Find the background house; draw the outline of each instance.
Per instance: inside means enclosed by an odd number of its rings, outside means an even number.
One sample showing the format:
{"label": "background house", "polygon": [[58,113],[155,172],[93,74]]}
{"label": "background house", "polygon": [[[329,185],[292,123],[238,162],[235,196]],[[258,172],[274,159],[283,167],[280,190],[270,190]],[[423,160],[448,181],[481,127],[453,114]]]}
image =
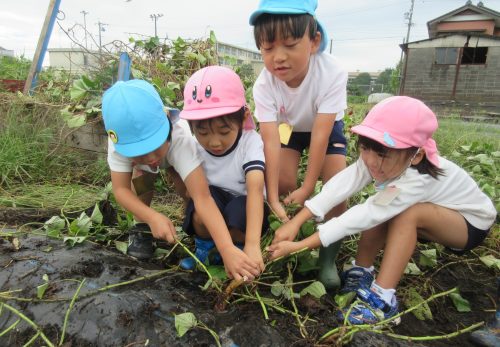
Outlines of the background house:
{"label": "background house", "polygon": [[459,103],[492,108],[496,112],[500,112],[500,13],[484,6],[482,2],[474,5],[469,0],[465,5],[442,16],[428,22],[429,39],[406,43],[401,46],[405,53],[405,59],[400,90],[400,94],[412,96],[431,103]]}
{"label": "background house", "polygon": [[48,49],[50,66],[59,69],[71,72],[71,73],[80,74],[89,70],[96,69],[99,65],[98,59],[99,55],[99,51],[90,51],[80,48],[52,48]]}
{"label": "background house", "polygon": [[14,56],[14,52],[13,50],[9,50],[4,48],[0,46],[0,57],[3,56],[15,57]]}

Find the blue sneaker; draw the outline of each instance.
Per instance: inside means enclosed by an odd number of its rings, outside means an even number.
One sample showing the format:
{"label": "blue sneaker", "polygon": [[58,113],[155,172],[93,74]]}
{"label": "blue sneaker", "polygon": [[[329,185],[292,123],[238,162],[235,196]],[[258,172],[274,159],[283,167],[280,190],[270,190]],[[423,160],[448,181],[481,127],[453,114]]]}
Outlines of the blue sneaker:
{"label": "blue sneaker", "polygon": [[[349,323],[354,325],[367,324],[374,324],[392,317],[398,314],[398,304],[395,296],[393,296],[392,303],[388,304],[374,292],[367,288],[359,288],[356,293],[359,300],[361,301],[353,307],[347,319]],[[391,321],[391,325],[398,325],[402,319],[398,317]],[[346,319],[344,314],[349,310],[346,309],[342,312],[340,312],[339,317],[342,320]]]}
{"label": "blue sneaker", "polygon": [[[194,254],[202,263],[207,264],[208,262],[210,252],[215,248],[215,242],[211,239],[203,239],[196,237],[194,238],[195,244],[195,250]],[[195,259],[191,257],[188,257],[181,260],[179,264],[182,269],[187,270],[192,270],[196,267],[196,263],[197,263]],[[213,260],[211,264],[215,263],[220,262],[220,255],[217,254],[214,258],[219,258]]]}
{"label": "blue sneaker", "polygon": [[349,292],[356,292],[360,288],[365,288],[369,289],[374,279],[373,274],[366,270],[360,267],[355,266],[350,269],[343,272],[341,276],[341,281],[342,279],[343,286],[339,292],[341,294],[345,294]]}

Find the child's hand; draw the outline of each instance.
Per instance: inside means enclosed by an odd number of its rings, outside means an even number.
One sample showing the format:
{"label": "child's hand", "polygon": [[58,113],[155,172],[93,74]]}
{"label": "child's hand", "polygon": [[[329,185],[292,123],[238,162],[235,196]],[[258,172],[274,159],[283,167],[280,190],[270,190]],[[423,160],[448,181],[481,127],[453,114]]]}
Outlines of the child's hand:
{"label": "child's hand", "polygon": [[245,281],[253,279],[260,274],[260,269],[257,263],[251,259],[247,254],[235,246],[227,248],[223,250],[219,250],[223,259],[224,264],[226,272],[229,278],[233,278],[237,280],[243,279]]}
{"label": "child's hand", "polygon": [[274,238],[272,242],[272,244],[276,244],[282,241],[293,241],[297,235],[299,231],[300,227],[300,225],[297,226],[293,219],[292,220],[286,223],[281,226],[276,230]]}
{"label": "child's hand", "polygon": [[285,205],[287,205],[293,203],[300,204],[298,205],[303,206],[305,201],[308,199],[311,194],[311,192],[307,191],[304,187],[300,187],[288,195],[283,201]]}
{"label": "child's hand", "polygon": [[267,248],[271,255],[270,259],[272,260],[280,257],[285,256],[291,253],[298,251],[302,249],[299,243],[298,242],[286,241],[282,241],[271,245]]}
{"label": "child's hand", "polygon": [[249,258],[257,263],[261,272],[264,271],[265,268],[262,255],[261,249],[259,244],[253,245],[246,244],[244,248],[244,252],[249,256]]}
{"label": "child's hand", "polygon": [[171,220],[162,214],[157,212],[152,219],[147,222],[151,229],[152,234],[154,238],[159,239],[165,240],[172,245],[177,237],[175,228]]}
{"label": "child's hand", "polygon": [[283,206],[279,201],[274,201],[276,202],[269,202],[269,204],[272,210],[276,215],[282,222],[287,222],[289,221],[289,217],[287,215],[285,210]]}

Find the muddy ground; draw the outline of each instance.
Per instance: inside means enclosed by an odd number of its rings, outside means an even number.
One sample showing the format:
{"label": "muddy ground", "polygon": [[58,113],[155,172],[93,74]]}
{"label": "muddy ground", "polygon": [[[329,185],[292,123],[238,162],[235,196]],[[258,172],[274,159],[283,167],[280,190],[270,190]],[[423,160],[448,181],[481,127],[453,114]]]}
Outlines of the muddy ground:
{"label": "muddy ground", "polygon": [[[18,237],[19,244],[8,237],[3,237],[0,230],[0,300],[31,320],[55,346],[60,343],[66,314],[81,280],[85,280],[67,320],[63,345],[67,347],[88,346],[216,346],[214,338],[204,329],[192,329],[182,337],[176,337],[173,314],[191,312],[219,336],[222,346],[307,346],[318,345],[319,337],[339,325],[334,318],[335,305],[331,294],[324,296],[319,303],[313,300],[297,300],[298,310],[303,316],[307,315],[316,321],[305,323],[309,338],[302,338],[295,317],[268,308],[269,320],[265,319],[260,305],[256,302],[242,301],[229,304],[224,312],[217,312],[214,308],[218,293],[201,289],[208,277],[203,273],[178,271],[161,262],[139,262],[111,248],[89,242],[69,248],[60,241],[33,234]],[[457,312],[448,296],[430,302],[434,320],[420,321],[410,313],[403,316],[401,324],[393,329],[393,333],[409,336],[428,336],[449,334],[476,323],[493,319],[495,307],[496,273],[486,267],[473,254],[460,258],[445,254],[440,257],[438,267],[419,277],[405,276],[401,288],[427,286],[430,292],[440,292],[458,286],[463,297],[470,301],[472,312],[463,313]],[[471,346],[467,333],[450,339],[410,342],[373,333],[359,333],[354,336],[351,346]],[[22,320],[12,330],[4,331],[20,317],[5,306],[0,314],[0,346],[24,346],[36,333],[35,328]],[[44,283],[43,274],[49,276],[49,285],[42,300],[37,300],[37,286]],[[259,294],[264,297],[273,297],[266,286],[259,286]],[[32,345],[37,346],[47,345],[39,336]],[[293,307],[287,302],[282,305],[293,312]],[[334,345],[334,340],[322,344]],[[246,288],[238,288],[243,294]],[[302,281],[308,277],[295,279]]]}

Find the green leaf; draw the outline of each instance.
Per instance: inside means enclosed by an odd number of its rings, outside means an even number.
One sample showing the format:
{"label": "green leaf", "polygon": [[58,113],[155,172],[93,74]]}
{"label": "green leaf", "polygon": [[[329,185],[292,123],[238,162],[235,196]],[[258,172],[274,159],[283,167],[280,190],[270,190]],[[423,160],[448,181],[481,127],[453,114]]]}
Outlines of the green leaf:
{"label": "green leaf", "polygon": [[321,282],[317,281],[315,281],[301,291],[300,294],[301,297],[306,295],[307,294],[308,294],[318,299],[319,299],[324,295],[326,294],[326,290],[324,286]]}
{"label": "green leaf", "polygon": [[300,230],[303,238],[306,238],[310,236],[315,233],[315,228],[314,221],[310,220],[308,220],[301,226]]}
{"label": "green leaf", "polygon": [[76,219],[71,222],[70,227],[70,234],[74,236],[81,235],[82,235],[86,236],[90,230],[92,226],[92,221],[83,211],[82,214]]}
{"label": "green leaf", "polygon": [[201,54],[198,54],[197,57],[198,62],[202,65],[202,66],[206,64],[207,60],[206,57]]}
{"label": "green leaf", "polygon": [[470,307],[470,303],[465,299],[458,293],[450,293],[450,296],[452,300],[454,305],[458,312],[469,312],[471,311]]}
{"label": "green leaf", "polygon": [[297,271],[302,274],[318,269],[318,260],[319,254],[317,250],[315,250],[308,252],[304,252],[298,255],[297,259],[298,263],[298,266]]}
{"label": "green leaf", "polygon": [[479,258],[487,267],[496,267],[499,271],[500,269],[500,259],[498,259],[492,255],[487,255]]}
{"label": "green leaf", "polygon": [[411,262],[409,263],[408,263],[404,271],[405,274],[414,275],[419,275],[422,273],[421,271],[415,263]]}
{"label": "green leaf", "polygon": [[70,99],[73,101],[79,101],[83,99],[88,93],[88,88],[84,81],[81,79],[77,79],[79,80],[74,80],[73,83],[72,87],[70,89]]}
{"label": "green leaf", "polygon": [[66,120],[66,123],[69,128],[76,128],[85,125],[86,121],[86,115],[84,114],[76,114],[78,115],[74,115]]}
{"label": "green leaf", "polygon": [[64,237],[63,242],[68,244],[71,248],[72,247],[76,244],[78,244],[83,242],[86,240],[87,236],[82,236],[80,237]]}
{"label": "green leaf", "polygon": [[196,318],[194,314],[190,312],[186,312],[178,315],[175,315],[175,326],[177,333],[178,336],[181,337],[190,329],[197,326],[198,323]]}
{"label": "green leaf", "polygon": [[37,297],[38,299],[42,299],[45,292],[48,287],[49,283],[45,282],[44,284],[37,286]]}
{"label": "green leaf", "polygon": [[44,228],[47,232],[47,236],[55,238],[59,238],[60,236],[61,231],[62,231],[66,224],[65,220],[58,216],[54,216],[44,223]]}
{"label": "green leaf", "polygon": [[223,265],[210,265],[206,267],[208,268],[207,269],[210,274],[214,279],[218,279],[222,281],[226,280],[228,278]]}
{"label": "green leaf", "polygon": [[211,29],[209,39],[211,44],[216,44],[217,42],[216,36],[214,31],[212,30]]}
{"label": "green leaf", "polygon": [[335,295],[334,300],[339,307],[341,309],[342,309],[350,305],[354,300],[356,296],[356,292],[348,292],[344,294],[339,294]]}
{"label": "green leaf", "polygon": [[416,306],[420,304],[420,306],[416,307],[412,312],[416,318],[420,320],[433,319],[432,310],[431,312],[430,308],[427,303],[421,303],[425,301],[422,297],[416,290],[414,287],[411,287],[408,292],[408,293],[404,298],[405,305],[409,308]]}
{"label": "green leaf", "polygon": [[424,267],[433,267],[437,265],[437,258],[436,249],[431,249],[427,250],[422,250],[420,256],[419,260],[419,264]]}
{"label": "green leaf", "polygon": [[98,203],[96,203],[93,210],[92,214],[90,218],[92,222],[98,224],[98,225],[102,224],[103,218],[103,216],[99,208]]}
{"label": "green leaf", "polygon": [[276,231],[282,224],[282,222],[280,221],[274,221],[270,224],[270,228],[274,231]]}
{"label": "green leaf", "polygon": [[126,242],[120,241],[116,241],[115,239],[114,243],[117,250],[126,255],[127,253],[128,247],[128,243]]}
{"label": "green leaf", "polygon": [[281,282],[277,281],[275,281],[274,283],[273,281],[271,288],[271,292],[274,296],[278,297],[283,296],[287,289]]}

